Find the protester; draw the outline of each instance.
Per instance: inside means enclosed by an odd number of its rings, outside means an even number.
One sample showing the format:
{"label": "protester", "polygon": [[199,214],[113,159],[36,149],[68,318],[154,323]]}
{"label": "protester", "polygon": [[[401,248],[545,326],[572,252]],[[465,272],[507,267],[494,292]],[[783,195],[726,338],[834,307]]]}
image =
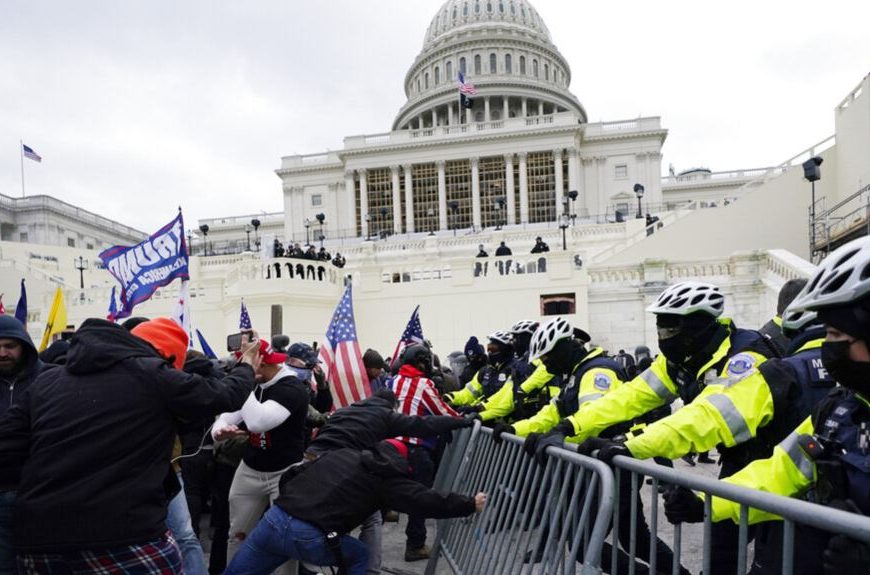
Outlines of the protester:
{"label": "protester", "polygon": [[386,387],[386,383],[389,377],[386,371],[387,366],[382,357],[378,352],[372,349],[367,349],[363,356],[363,363],[365,368],[372,392],[375,392]]}
{"label": "protester", "polygon": [[[12,316],[0,315],[0,417],[21,397],[43,369],[43,363],[39,358],[35,347],[23,324]],[[20,465],[0,466],[0,573],[5,575],[15,572],[15,548],[13,542],[13,516]]]}
{"label": "protester", "polygon": [[364,575],[368,565],[368,550],[365,544],[350,536],[349,532],[380,508],[389,507],[417,516],[440,518],[465,516],[482,511],[486,503],[486,494],[478,493],[474,498],[452,493],[443,495],[408,478],[408,447],[400,441],[389,440],[378,443],[370,451],[345,448],[330,452],[288,474],[282,482],[279,496],[228,567],[225,575],[267,575],[288,559],[296,559],[318,565],[337,565],[340,571],[352,575]]}
{"label": "protester", "polygon": [[132,333],[106,320],[88,319],[82,324],[72,342],[65,366],[44,371],[0,420],[0,469],[7,470],[23,463],[15,512],[15,526],[19,568],[28,573],[76,572],[89,569],[86,565],[98,565],[106,571],[181,573],[181,557],[165,525],[168,499],[179,489],[169,465],[177,416],[200,417],[239,407],[254,387],[253,368],[259,364],[255,346],[248,345],[241,353],[240,362],[221,382],[181,371],[188,342],[187,333],[172,321],[161,317],[136,327]]}

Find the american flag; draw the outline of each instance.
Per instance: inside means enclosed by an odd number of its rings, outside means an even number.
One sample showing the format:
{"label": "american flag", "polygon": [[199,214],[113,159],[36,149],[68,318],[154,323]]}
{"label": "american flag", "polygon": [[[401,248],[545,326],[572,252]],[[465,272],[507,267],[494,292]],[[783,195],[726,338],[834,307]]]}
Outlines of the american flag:
{"label": "american flag", "polygon": [[23,156],[28,158],[37,162],[41,162],[42,160],[41,156],[38,155],[33,149],[26,145],[22,144]]}
{"label": "american flag", "polygon": [[108,321],[115,321],[118,310],[116,298],[116,286],[113,285],[112,289],[107,317]]}
{"label": "american flag", "polygon": [[252,330],[252,325],[251,320],[247,309],[242,299],[240,309],[239,330]]}
{"label": "american flag", "polygon": [[422,344],[424,341],[419,315],[419,306],[417,306],[413,312],[409,321],[392,355],[391,364],[395,366],[400,355],[406,347],[415,344]]}
{"label": "american flag", "polygon": [[473,84],[465,82],[463,73],[459,72],[458,78],[459,84],[459,90],[461,94],[469,95],[472,96],[477,94],[476,89]]}
{"label": "american flag", "polygon": [[332,391],[335,409],[342,408],[371,395],[369,381],[363,363],[357,336],[353,312],[352,297],[352,287],[349,283],[337,307],[326,332],[324,345],[320,347],[319,354],[323,364],[323,369]]}

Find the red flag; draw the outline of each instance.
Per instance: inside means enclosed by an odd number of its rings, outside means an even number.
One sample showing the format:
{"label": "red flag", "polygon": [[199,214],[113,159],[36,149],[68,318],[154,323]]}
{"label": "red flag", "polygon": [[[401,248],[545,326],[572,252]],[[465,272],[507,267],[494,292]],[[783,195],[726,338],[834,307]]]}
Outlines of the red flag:
{"label": "red flag", "polygon": [[352,304],[352,286],[348,285],[335,311],[326,333],[324,343],[319,350],[320,357],[324,364],[324,373],[330,386],[333,397],[335,410],[344,407],[371,395],[369,380],[364,366],[357,337]]}

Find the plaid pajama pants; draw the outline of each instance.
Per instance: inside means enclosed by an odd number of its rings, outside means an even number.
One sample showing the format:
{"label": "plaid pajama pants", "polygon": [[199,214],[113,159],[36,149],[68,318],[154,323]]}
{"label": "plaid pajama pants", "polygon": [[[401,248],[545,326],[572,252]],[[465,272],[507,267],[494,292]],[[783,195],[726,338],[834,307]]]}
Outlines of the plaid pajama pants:
{"label": "plaid pajama pants", "polygon": [[87,574],[106,575],[174,575],[183,573],[181,555],[172,535],[168,531],[164,536],[146,543],[101,550],[87,550],[65,553],[35,553],[18,555],[18,570],[21,575],[83,575]]}

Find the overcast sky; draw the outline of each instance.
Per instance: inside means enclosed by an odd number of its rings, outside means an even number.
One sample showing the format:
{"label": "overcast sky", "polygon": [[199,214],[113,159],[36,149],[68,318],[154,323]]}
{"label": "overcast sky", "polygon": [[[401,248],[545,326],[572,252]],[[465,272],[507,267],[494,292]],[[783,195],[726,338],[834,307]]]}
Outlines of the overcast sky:
{"label": "overcast sky", "polygon": [[[43,156],[41,165],[25,159],[26,194],[48,194],[151,233],[174,216],[177,204],[183,206],[189,228],[200,218],[282,210],[280,181],[274,173],[283,155],[340,149],[345,136],[389,131],[394,115],[405,101],[403,77],[422,46],[425,30],[441,3],[437,0],[222,1],[4,0],[0,12],[0,193],[21,195],[19,139]],[[659,115],[669,134],[664,148],[663,170],[705,166],[717,171],[775,165],[834,133],[834,108],[870,70],[870,1],[776,1],[684,2],[535,0],[535,5],[572,70],[572,87],[593,122]]]}

